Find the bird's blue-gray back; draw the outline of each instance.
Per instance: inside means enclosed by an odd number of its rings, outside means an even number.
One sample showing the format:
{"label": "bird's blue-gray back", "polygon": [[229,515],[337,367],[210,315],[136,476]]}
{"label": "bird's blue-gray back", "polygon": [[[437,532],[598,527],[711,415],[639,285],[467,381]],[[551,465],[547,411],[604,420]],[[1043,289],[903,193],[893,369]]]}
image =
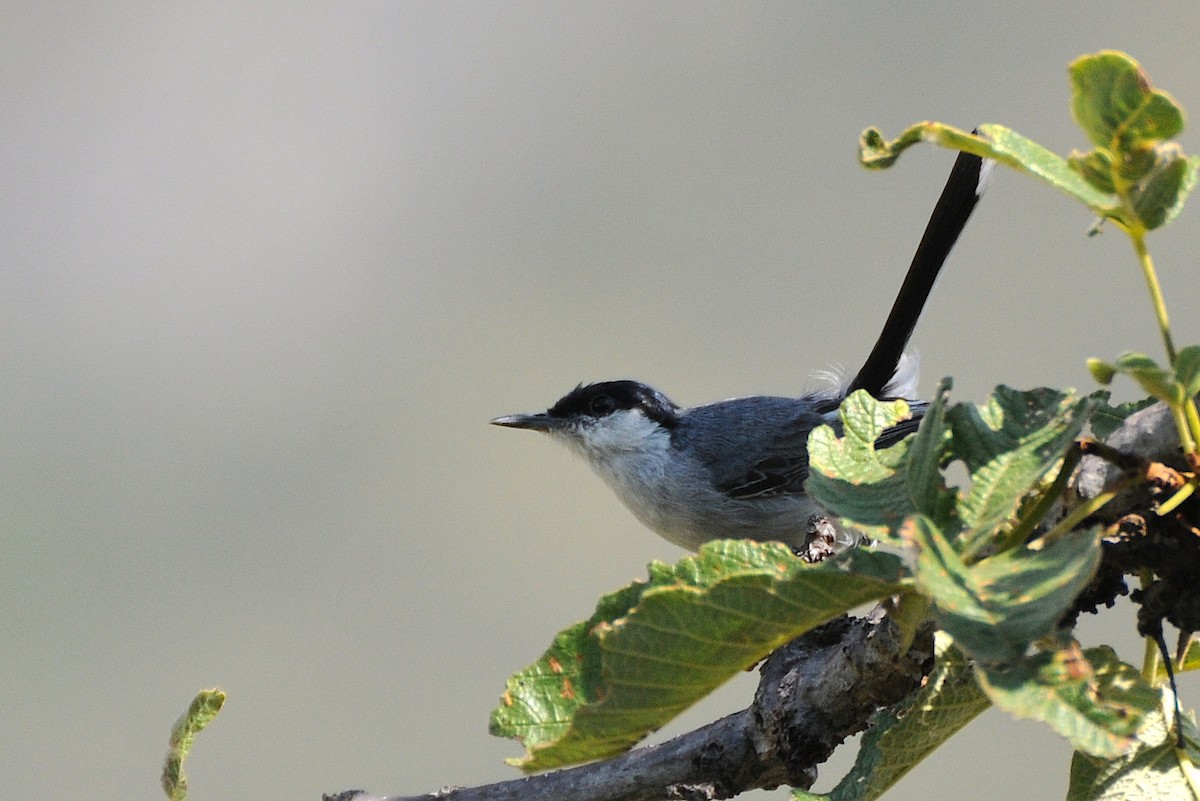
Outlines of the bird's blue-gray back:
{"label": "bird's blue-gray back", "polygon": [[[734,399],[687,410],[681,418],[681,424],[671,435],[676,447],[689,447],[711,471],[715,489],[737,499],[803,493],[808,474],[807,439],[813,428],[822,424],[830,424],[839,437],[843,431],[836,413],[839,400],[832,398],[825,401],[803,400],[781,397],[760,396]],[[913,417],[885,430],[875,443],[878,448],[889,447],[917,429],[925,404],[914,404]],[[698,429],[707,432],[703,438],[693,435]]]}

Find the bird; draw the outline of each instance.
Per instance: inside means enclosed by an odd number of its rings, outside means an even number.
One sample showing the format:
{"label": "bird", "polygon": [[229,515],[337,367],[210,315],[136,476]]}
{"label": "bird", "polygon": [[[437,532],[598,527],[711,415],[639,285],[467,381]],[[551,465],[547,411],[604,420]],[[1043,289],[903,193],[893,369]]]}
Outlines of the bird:
{"label": "bird", "polygon": [[639,521],[671,543],[692,551],[717,538],[780,541],[802,555],[822,533],[836,552],[863,540],[857,533],[843,531],[805,491],[809,468],[807,442],[812,429],[827,424],[840,431],[838,407],[849,394],[860,389],[880,400],[905,399],[911,415],[882,433],[874,446],[885,449],[915,431],[927,406],[917,398],[917,359],[905,351],[936,278],[990,180],[995,162],[961,151],[939,197],[878,340],[854,379],[798,397],[750,396],[690,407],[679,406],[657,389],[636,380],[616,380],[578,385],[543,412],[512,414],[491,419],[492,425],[543,432],[583,457]]}

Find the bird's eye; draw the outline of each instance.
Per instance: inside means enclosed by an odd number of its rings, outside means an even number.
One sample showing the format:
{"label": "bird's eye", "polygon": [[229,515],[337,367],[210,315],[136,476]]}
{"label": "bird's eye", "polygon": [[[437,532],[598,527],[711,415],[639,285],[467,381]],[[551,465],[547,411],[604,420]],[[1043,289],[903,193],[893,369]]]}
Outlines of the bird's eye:
{"label": "bird's eye", "polygon": [[607,415],[613,412],[616,408],[616,402],[610,395],[598,395],[590,400],[588,407],[589,414],[594,417],[599,418]]}

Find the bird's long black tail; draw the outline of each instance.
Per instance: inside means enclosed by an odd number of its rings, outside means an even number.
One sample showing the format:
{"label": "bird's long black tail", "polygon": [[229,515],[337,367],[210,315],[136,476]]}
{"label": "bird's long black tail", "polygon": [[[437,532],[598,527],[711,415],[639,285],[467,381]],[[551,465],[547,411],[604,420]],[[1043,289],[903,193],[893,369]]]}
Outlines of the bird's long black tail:
{"label": "bird's long black tail", "polygon": [[903,283],[880,335],[863,366],[848,387],[847,393],[862,388],[875,397],[882,397],[885,388],[891,381],[940,270],[987,185],[994,162],[960,151],[941,195],[933,211]]}

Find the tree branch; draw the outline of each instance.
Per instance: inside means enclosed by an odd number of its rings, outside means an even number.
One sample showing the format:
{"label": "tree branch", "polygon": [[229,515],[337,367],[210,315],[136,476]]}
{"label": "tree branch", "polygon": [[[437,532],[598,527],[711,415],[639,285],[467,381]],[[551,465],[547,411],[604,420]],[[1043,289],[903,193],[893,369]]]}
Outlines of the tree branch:
{"label": "tree branch", "polygon": [[[651,801],[664,798],[702,801],[729,798],[751,789],[772,789],[784,784],[807,789],[816,779],[817,769],[844,739],[865,729],[876,710],[895,704],[917,688],[933,665],[932,624],[924,627],[904,654],[897,625],[878,610],[866,619],[840,617],[802,636],[770,655],[760,669],[761,678],[752,706],[659,745],[641,748],[602,762],[477,787],[445,789],[419,796],[375,796],[357,789],[324,796],[325,801]],[[1085,456],[1071,484],[1081,498],[1094,497],[1130,473],[1129,459],[1177,462],[1179,453],[1173,420],[1161,403],[1130,416],[1106,441],[1106,448],[1119,450],[1124,458],[1114,460]],[[1103,509],[1106,519],[1147,505],[1149,488],[1143,483]]]}
{"label": "tree branch", "polygon": [[700,801],[729,798],[750,789],[771,789],[784,784],[808,789],[816,779],[816,769],[845,738],[864,730],[875,710],[898,702],[917,688],[933,664],[933,627],[923,628],[908,651],[902,654],[899,628],[879,611],[866,618],[840,617],[800,637],[772,654],[763,664],[754,702],[749,708],[658,745],[641,748],[603,762],[472,788],[449,788],[421,796],[379,797],[355,790],[324,796],[325,801],[602,801],[650,801],[667,798]]}
{"label": "tree branch", "polygon": [[[1158,462],[1170,465],[1182,465],[1179,436],[1169,409],[1165,404],[1159,402],[1132,414],[1103,442],[1105,446],[1128,456],[1133,456],[1149,462]],[[1072,483],[1079,497],[1090,499],[1115,486],[1136,466],[1128,464],[1121,464],[1089,454],[1083,458]],[[1107,520],[1112,520],[1133,509],[1148,506],[1150,487],[1138,486],[1131,490],[1124,492],[1104,509],[1101,516]]]}

